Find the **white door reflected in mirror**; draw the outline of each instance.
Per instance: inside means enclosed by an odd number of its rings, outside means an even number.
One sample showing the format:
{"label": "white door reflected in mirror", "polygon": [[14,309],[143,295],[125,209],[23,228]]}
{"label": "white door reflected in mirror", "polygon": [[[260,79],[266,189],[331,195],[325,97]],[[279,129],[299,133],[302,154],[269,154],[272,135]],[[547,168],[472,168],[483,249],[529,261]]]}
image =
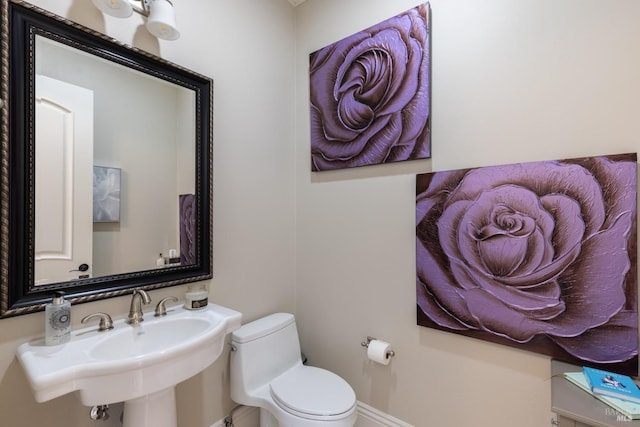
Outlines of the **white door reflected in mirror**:
{"label": "white door reflected in mirror", "polygon": [[[35,176],[36,185],[35,200],[36,211],[35,218],[35,284],[39,285],[76,279],[81,275],[87,277],[91,274],[92,256],[92,207],[93,123],[93,91],[41,75],[36,75],[36,96],[35,159],[37,166]],[[87,263],[89,270],[81,272],[77,267]]]}

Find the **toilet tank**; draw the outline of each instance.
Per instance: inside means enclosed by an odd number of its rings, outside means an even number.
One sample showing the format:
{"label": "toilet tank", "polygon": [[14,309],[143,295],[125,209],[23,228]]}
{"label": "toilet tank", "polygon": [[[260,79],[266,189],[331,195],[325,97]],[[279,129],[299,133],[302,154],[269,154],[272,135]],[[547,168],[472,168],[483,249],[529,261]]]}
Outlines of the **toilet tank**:
{"label": "toilet tank", "polygon": [[301,364],[300,346],[294,315],[287,313],[276,313],[246,324],[233,332],[231,339],[234,350],[231,354],[230,366],[231,398],[238,403],[247,404],[252,404],[251,399],[255,390],[265,385],[278,376],[295,366]]}

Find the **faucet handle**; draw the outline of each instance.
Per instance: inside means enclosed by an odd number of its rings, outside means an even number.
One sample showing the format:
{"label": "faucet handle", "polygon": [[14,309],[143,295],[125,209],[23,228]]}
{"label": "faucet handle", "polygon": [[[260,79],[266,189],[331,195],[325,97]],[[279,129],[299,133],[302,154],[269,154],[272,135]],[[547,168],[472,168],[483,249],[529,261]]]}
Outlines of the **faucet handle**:
{"label": "faucet handle", "polygon": [[110,315],[106,313],[101,312],[97,312],[86,316],[81,320],[81,323],[87,323],[95,317],[101,318],[100,319],[98,331],[106,331],[114,328],[112,319]]}
{"label": "faucet handle", "polygon": [[155,309],[155,317],[165,316],[167,314],[166,309],[166,302],[168,301],[177,302],[178,298],[174,296],[169,296],[159,301]]}

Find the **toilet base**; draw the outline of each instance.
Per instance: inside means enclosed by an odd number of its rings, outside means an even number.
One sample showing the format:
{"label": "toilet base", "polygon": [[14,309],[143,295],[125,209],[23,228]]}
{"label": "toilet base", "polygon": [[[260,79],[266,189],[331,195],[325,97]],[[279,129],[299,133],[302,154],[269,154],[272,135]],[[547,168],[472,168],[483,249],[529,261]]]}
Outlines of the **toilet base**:
{"label": "toilet base", "polygon": [[279,413],[279,416],[283,416],[284,418],[281,423],[270,410],[259,407],[259,416],[260,418],[259,427],[279,427],[283,426],[294,427],[299,427],[302,425],[310,427],[325,427],[329,426],[336,427],[353,427],[356,423],[358,415],[355,408],[347,415],[344,418],[336,420],[314,420],[304,419],[288,414]]}
{"label": "toilet base", "polygon": [[260,408],[260,422],[259,427],[279,427],[279,424],[277,420],[270,412],[263,408]]}

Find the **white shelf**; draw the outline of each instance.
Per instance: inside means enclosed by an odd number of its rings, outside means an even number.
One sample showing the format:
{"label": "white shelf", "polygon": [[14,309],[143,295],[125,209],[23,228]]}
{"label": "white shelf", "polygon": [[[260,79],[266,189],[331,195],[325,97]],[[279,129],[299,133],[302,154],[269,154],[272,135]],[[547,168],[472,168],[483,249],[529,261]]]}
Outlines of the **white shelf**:
{"label": "white shelf", "polygon": [[551,365],[551,410],[561,416],[584,424],[588,426],[599,427],[636,427],[640,426],[640,420],[633,420],[623,419],[615,410],[571,383],[561,375],[565,372],[578,372],[582,370],[581,366],[573,365],[566,363],[552,360]]}

